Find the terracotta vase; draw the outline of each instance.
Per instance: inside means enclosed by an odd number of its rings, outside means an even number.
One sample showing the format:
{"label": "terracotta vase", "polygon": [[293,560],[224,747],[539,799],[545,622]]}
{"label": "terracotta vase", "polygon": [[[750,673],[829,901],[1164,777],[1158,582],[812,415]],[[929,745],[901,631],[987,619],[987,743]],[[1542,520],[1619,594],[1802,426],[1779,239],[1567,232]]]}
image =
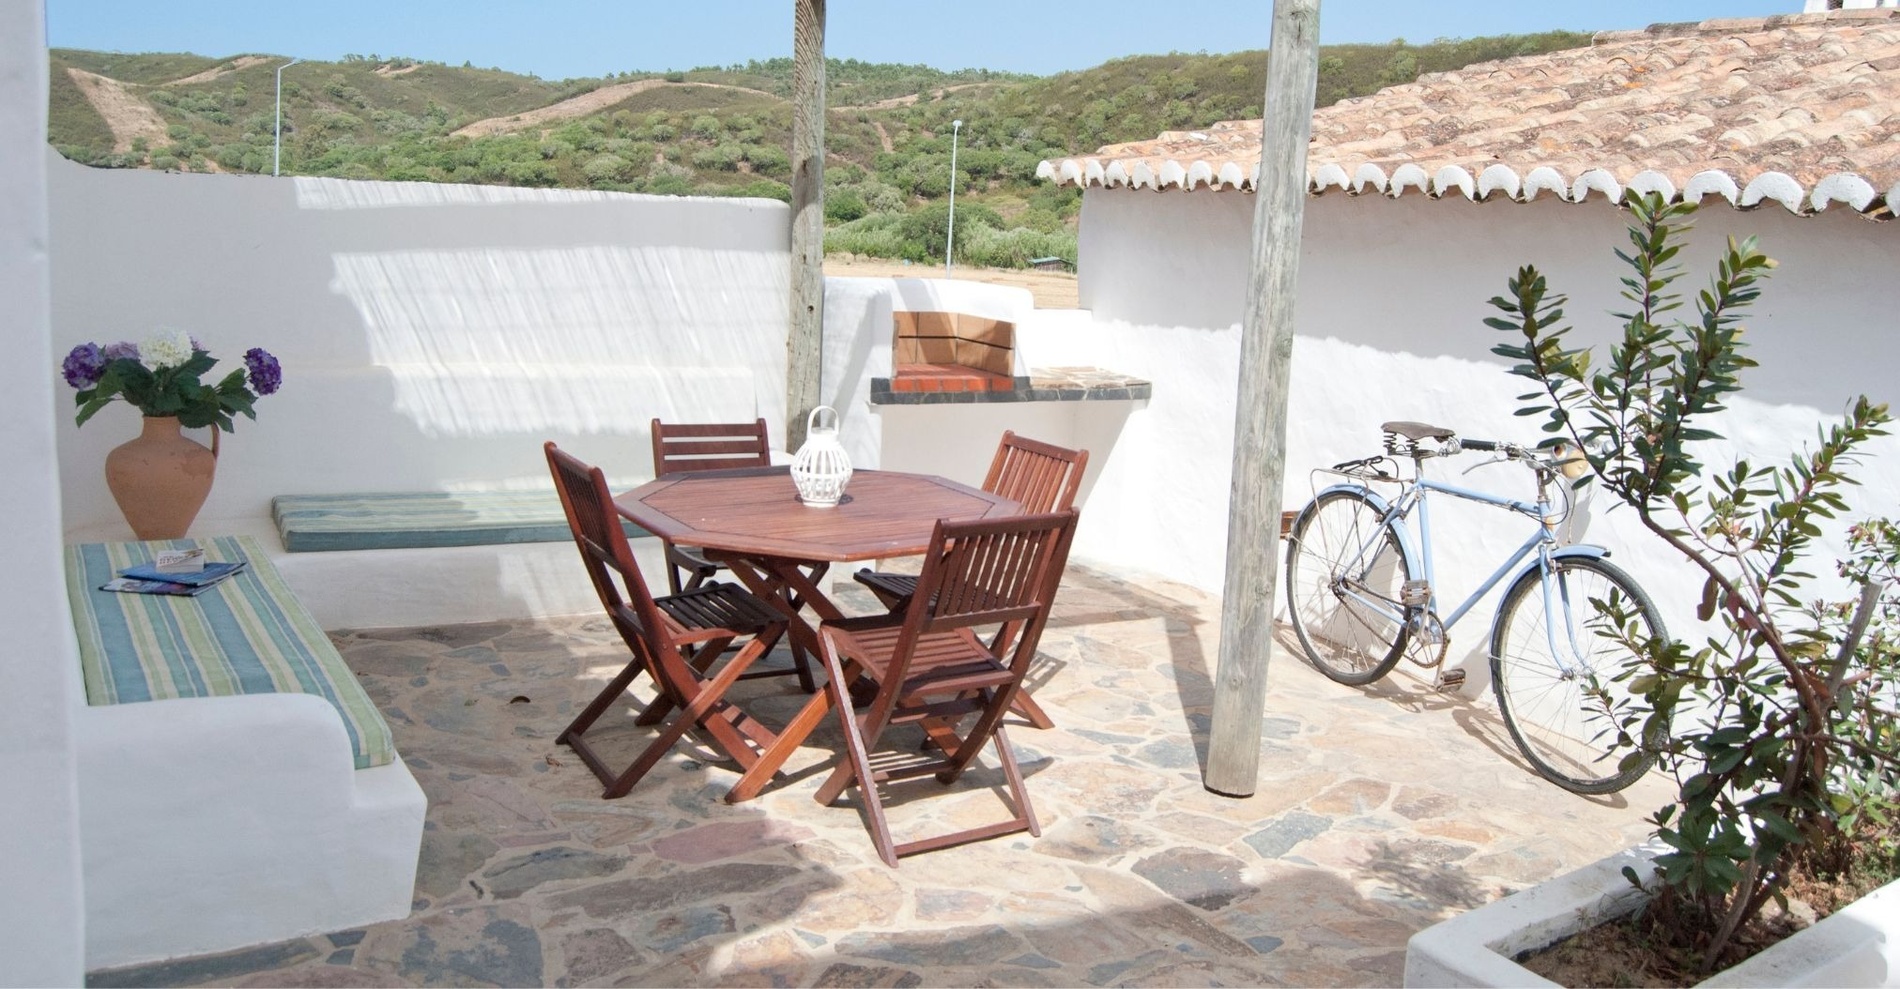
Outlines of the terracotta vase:
{"label": "terracotta vase", "polygon": [[105,461],[106,482],[123,515],[140,540],[182,539],[208,496],[214,480],[218,440],[214,427],[211,449],[183,435],[177,417],[144,417],[142,435],[111,450]]}

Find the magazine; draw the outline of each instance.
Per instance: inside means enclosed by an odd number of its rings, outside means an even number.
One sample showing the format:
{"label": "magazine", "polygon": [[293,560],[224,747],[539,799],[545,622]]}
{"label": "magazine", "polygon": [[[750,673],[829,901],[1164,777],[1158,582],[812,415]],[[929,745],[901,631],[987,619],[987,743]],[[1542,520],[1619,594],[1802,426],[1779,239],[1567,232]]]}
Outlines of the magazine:
{"label": "magazine", "polygon": [[214,585],[208,584],[196,586],[168,581],[117,577],[100,586],[100,590],[113,592],[184,596],[196,596],[211,590]]}
{"label": "magazine", "polygon": [[157,570],[153,564],[144,564],[119,571],[119,577],[140,581],[179,584],[194,587],[209,587],[241,571],[247,564],[243,561],[233,562],[206,562],[202,570],[186,572],[165,572]]}

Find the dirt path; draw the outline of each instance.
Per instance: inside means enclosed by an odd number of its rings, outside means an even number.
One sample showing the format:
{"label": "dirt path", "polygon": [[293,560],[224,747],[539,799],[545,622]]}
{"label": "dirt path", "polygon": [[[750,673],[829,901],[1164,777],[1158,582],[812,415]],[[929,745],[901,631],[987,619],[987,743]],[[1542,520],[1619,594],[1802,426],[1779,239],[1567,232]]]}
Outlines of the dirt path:
{"label": "dirt path", "polygon": [[270,59],[260,56],[241,56],[228,63],[176,80],[166,85],[184,85],[211,81],[236,71],[269,61]]}
{"label": "dirt path", "polygon": [[753,89],[722,84],[688,82],[671,84],[663,79],[653,78],[607,86],[543,107],[518,114],[481,120],[457,130],[452,136],[472,137],[489,136],[509,133],[586,115],[608,107],[641,92],[664,86],[696,86],[737,91],[782,100],[776,95]]}
{"label": "dirt path", "polygon": [[114,136],[114,153],[130,152],[135,139],[143,137],[151,148],[161,146],[169,141],[166,123],[148,103],[129,92],[125,84],[113,79],[68,66],[67,72],[88,100],[104,119]]}
{"label": "dirt path", "polygon": [[[1072,309],[1078,307],[1078,281],[1074,274],[1026,269],[1000,269],[959,266],[950,273],[952,278],[1028,289],[1033,294],[1035,307],[1046,309]],[[941,278],[946,276],[941,265],[919,265],[881,259],[863,259],[832,255],[825,258],[824,269],[826,275],[845,277],[902,277]]]}
{"label": "dirt path", "polygon": [[[875,110],[890,109],[913,105],[925,95],[920,93],[896,97],[861,105],[830,107],[833,111],[856,110]],[[940,98],[947,93],[973,88],[1003,85],[999,82],[977,82],[945,87],[932,91],[932,98]]]}
{"label": "dirt path", "polygon": [[894,151],[894,145],[891,138],[881,122],[873,121],[873,126],[879,138],[883,151],[889,153]]}

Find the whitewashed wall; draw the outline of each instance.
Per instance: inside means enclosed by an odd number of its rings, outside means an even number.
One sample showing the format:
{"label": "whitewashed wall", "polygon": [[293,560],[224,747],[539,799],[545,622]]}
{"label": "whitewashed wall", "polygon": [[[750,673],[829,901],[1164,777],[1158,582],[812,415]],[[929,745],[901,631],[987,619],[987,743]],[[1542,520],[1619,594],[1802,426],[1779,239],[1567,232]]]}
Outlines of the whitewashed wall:
{"label": "whitewashed wall", "polygon": [[8,357],[0,365],[0,459],[8,465],[0,485],[0,517],[5,519],[8,565],[0,587],[0,674],[0,802],[0,986],[80,985],[83,980],[83,913],[72,719],[79,702],[78,666],[63,585],[60,510],[52,418],[53,351],[49,339],[45,124],[47,97],[42,4],[33,2],[0,4],[0,326],[4,326]]}
{"label": "whitewashed wall", "polygon": [[[1536,262],[1570,298],[1569,318],[1601,340],[1613,329],[1621,269],[1611,251],[1625,244],[1626,213],[1602,202],[1521,204],[1331,195],[1308,200],[1290,409],[1287,508],[1311,497],[1311,469],[1379,450],[1381,420],[1422,419],[1480,437],[1539,439],[1531,422],[1510,415],[1525,388],[1489,350],[1504,335],[1481,324],[1517,265]],[[1085,195],[1080,244],[1081,302],[1094,321],[1031,334],[1032,359],[1040,363],[1093,363],[1153,379],[1154,398],[1132,416],[1108,455],[1088,506],[1095,536],[1079,535],[1076,550],[1215,590],[1222,581],[1239,338],[1253,199],[1240,193],[1091,190]],[[1724,204],[1699,212],[1681,288],[1699,291],[1726,236],[1760,235],[1766,252],[1782,261],[1748,323],[1756,368],[1722,427],[1731,441],[1712,445],[1707,462],[1727,467],[1739,448],[1753,458],[1781,459],[1857,393],[1893,400],[1900,366],[1890,288],[1900,261],[1900,229],[1841,212],[1800,219],[1775,208],[1740,213]],[[1440,586],[1472,588],[1521,538],[1476,509],[1438,516]],[[1655,540],[1617,513],[1595,521],[1588,540],[1610,545],[1676,616],[1688,615],[1696,588]],[[1849,495],[1861,511],[1900,512],[1900,440],[1888,437],[1859,472],[1866,484]],[[1491,608],[1481,606],[1456,641],[1475,646]]]}
{"label": "whitewashed wall", "polygon": [[[788,210],[775,201],[687,199],[569,191],[94,170],[50,156],[54,346],[59,354],[78,342],[141,338],[157,325],[189,329],[230,369],[251,346],[263,346],[283,360],[286,384],[228,437],[205,519],[259,517],[276,494],[393,490],[457,490],[547,485],[540,443],[551,438],[623,480],[650,476],[649,419],[742,420],[763,414],[782,439],[789,265]],[[108,534],[123,524],[101,480],[104,454],[136,433],[136,412],[118,404],[78,430],[62,412],[58,443],[69,530]]]}

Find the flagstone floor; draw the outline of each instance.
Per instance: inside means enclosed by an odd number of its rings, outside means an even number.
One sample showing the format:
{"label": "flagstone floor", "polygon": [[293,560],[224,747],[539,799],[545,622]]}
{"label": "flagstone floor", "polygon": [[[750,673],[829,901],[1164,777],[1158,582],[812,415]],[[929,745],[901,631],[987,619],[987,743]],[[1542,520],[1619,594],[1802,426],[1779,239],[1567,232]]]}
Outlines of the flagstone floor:
{"label": "flagstone floor", "polygon": [[[689,739],[625,799],[602,802],[598,782],[553,737],[627,657],[607,622],[595,618],[335,633],[340,650],[385,712],[430,804],[413,912],[408,919],[225,954],[90,974],[89,985],[402,986],[415,985],[732,985],[736,986],[1391,985],[1400,982],[1406,938],[1431,922],[1594,860],[1643,837],[1642,817],[1666,799],[1665,781],[1652,778],[1618,796],[1583,799],[1543,783],[1519,761],[1490,700],[1442,695],[1404,671],[1363,690],[1322,679],[1282,643],[1270,670],[1258,793],[1245,800],[1216,796],[1202,787],[1220,602],[1199,592],[1075,567],[1066,581],[1032,681],[1058,728],[1012,730],[1044,830],[907,859],[892,871],[873,853],[854,801],[823,808],[811,798],[836,747],[836,732],[822,730],[760,799],[732,807],[720,800],[737,775]],[[896,830],[1001,814],[994,758],[946,797],[929,778],[906,785],[893,800]],[[802,703],[789,677],[739,684],[741,703],[770,722]],[[629,724],[615,731],[629,759],[650,731]],[[871,610],[844,582],[838,596],[848,609]]]}

